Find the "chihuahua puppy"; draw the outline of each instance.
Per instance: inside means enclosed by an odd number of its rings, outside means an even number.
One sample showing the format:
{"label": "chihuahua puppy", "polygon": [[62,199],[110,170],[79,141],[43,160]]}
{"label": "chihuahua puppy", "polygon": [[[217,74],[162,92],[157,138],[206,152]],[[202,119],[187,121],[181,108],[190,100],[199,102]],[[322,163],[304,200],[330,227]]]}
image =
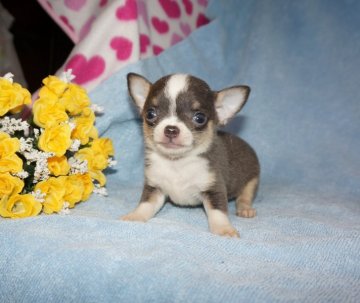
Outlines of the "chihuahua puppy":
{"label": "chihuahua puppy", "polygon": [[235,86],[218,91],[212,91],[206,83],[200,79],[186,74],[175,74],[164,77],[152,84],[145,78],[138,74],[130,73],[127,77],[129,93],[139,110],[143,119],[143,128],[145,147],[145,182],[140,202],[134,211],[122,217],[122,220],[146,222],[158,212],[168,198],[175,204],[187,206],[203,205],[208,218],[209,229],[214,234],[231,237],[239,237],[239,233],[232,225],[228,217],[228,199],[236,198],[236,207],[238,216],[249,218],[255,216],[256,212],[252,204],[258,185],[260,168],[257,156],[252,148],[243,140],[230,134],[216,130],[217,126],[226,124],[244,105],[250,93],[250,88],[246,86]]}

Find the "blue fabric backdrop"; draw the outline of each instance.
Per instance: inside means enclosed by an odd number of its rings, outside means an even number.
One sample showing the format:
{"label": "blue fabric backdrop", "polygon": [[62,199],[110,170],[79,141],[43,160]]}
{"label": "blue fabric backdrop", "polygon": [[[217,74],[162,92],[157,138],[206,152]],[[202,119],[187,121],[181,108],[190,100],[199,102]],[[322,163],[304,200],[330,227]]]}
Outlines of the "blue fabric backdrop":
{"label": "blue fabric backdrop", "polygon": [[[307,302],[358,302],[360,298],[360,133],[360,2],[347,0],[260,1],[210,1],[207,15],[213,19],[210,24],[196,31],[187,39],[158,56],[128,67],[107,80],[91,94],[92,101],[107,108],[106,114],[98,120],[97,125],[103,135],[111,137],[115,143],[118,166],[108,174],[108,199],[97,196],[78,206],[67,216],[43,216],[22,220],[0,220],[0,297],[3,302],[278,302],[300,301]],[[246,139],[257,150],[262,166],[262,176],[259,194],[255,202],[259,215],[253,219],[236,218],[234,203],[230,204],[231,220],[242,236],[240,240],[217,237],[208,232],[206,216],[201,208],[189,209],[166,205],[156,217],[145,224],[118,221],[118,217],[134,208],[141,194],[143,151],[140,122],[127,94],[126,75],[129,71],[140,73],[152,80],[173,72],[187,72],[204,79],[216,90],[239,83],[253,87],[249,101],[241,113],[226,129]]]}

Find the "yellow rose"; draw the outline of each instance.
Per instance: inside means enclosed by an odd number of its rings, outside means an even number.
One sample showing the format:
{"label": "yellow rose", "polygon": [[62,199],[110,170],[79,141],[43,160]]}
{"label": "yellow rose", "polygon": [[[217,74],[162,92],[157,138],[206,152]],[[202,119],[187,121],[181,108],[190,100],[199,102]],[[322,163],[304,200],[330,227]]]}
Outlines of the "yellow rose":
{"label": "yellow rose", "polygon": [[31,96],[28,90],[23,88],[17,83],[12,83],[8,80],[4,78],[0,78],[0,116],[4,115],[8,112],[17,113],[22,110],[23,105],[31,103]]}
{"label": "yellow rose", "polygon": [[75,155],[75,157],[81,160],[87,160],[88,168],[88,170],[92,178],[98,181],[101,186],[104,186],[106,182],[106,178],[105,176],[101,171],[106,168],[108,164],[107,157],[107,156],[102,153],[94,151],[92,148],[83,148],[78,151]]}
{"label": "yellow rose", "polygon": [[20,147],[20,141],[16,138],[11,138],[7,133],[0,132],[0,173],[9,172],[14,173],[18,172],[22,170],[22,161],[16,154]]}
{"label": "yellow rose", "polygon": [[59,96],[55,94],[55,93],[45,86],[43,86],[39,91],[39,99],[45,99],[58,100],[59,98]]}
{"label": "yellow rose", "polygon": [[54,94],[58,96],[62,95],[67,88],[69,84],[63,81],[59,78],[55,76],[48,76],[42,81],[46,88],[53,92]]}
{"label": "yellow rose", "polygon": [[34,216],[38,215],[41,211],[42,207],[41,203],[35,200],[35,199],[31,194],[27,194],[23,195],[16,194],[9,197],[7,196],[3,196],[0,201],[0,215],[4,217],[11,218],[22,218],[27,217]]}
{"label": "yellow rose", "polygon": [[53,152],[58,157],[63,156],[68,148],[71,146],[71,130],[69,124],[64,123],[64,124],[53,125],[45,129],[39,138],[38,146],[42,151],[49,152]]}
{"label": "yellow rose", "polygon": [[91,109],[89,108],[85,108],[82,112],[80,116],[76,117],[73,121],[75,124],[75,128],[72,133],[72,139],[76,139],[80,140],[81,144],[84,145],[88,143],[89,142],[89,138],[97,138],[98,134],[97,130],[94,126],[95,120],[95,115]]}
{"label": "yellow rose", "polygon": [[36,100],[33,107],[34,121],[35,124],[43,128],[45,128],[53,124],[58,124],[67,121],[69,118],[65,111],[65,108],[62,103],[55,99],[41,98]]}
{"label": "yellow rose", "polygon": [[67,113],[68,111],[71,116],[82,114],[81,113],[84,109],[90,105],[90,101],[85,89],[75,84],[69,83],[68,88],[64,93],[60,99],[60,100],[66,109]]}
{"label": "yellow rose", "polygon": [[77,175],[72,175],[70,176],[65,176],[59,177],[64,179],[65,185],[65,193],[63,199],[65,201],[69,203],[70,205],[70,209],[74,207],[76,203],[80,202],[82,198],[84,190],[84,183],[81,178]]}
{"label": "yellow rose", "polygon": [[24,186],[24,182],[20,179],[11,175],[8,173],[0,173],[0,197],[5,196],[3,195],[9,196],[20,193]]}
{"label": "yellow rose", "polygon": [[81,199],[81,201],[84,201],[88,199],[93,191],[94,187],[91,176],[89,173],[85,173],[87,174],[80,174],[76,175],[78,179],[79,179],[82,181],[83,185],[83,193]]}
{"label": "yellow rose", "polygon": [[54,212],[58,212],[62,209],[64,202],[63,198],[66,190],[65,185],[65,180],[62,178],[58,178],[52,177],[44,181],[37,183],[35,187],[35,191],[39,190],[46,195],[43,204],[43,210],[46,214],[50,214]]}
{"label": "yellow rose", "polygon": [[92,149],[97,153],[102,153],[107,156],[105,157],[113,156],[114,154],[114,148],[111,139],[107,138],[97,138],[99,139],[94,139],[91,144],[91,149]]}
{"label": "yellow rose", "polygon": [[47,159],[48,165],[49,171],[50,169],[51,174],[56,175],[54,176],[66,175],[68,174],[70,170],[70,166],[67,160],[66,156],[56,157],[56,156]]}

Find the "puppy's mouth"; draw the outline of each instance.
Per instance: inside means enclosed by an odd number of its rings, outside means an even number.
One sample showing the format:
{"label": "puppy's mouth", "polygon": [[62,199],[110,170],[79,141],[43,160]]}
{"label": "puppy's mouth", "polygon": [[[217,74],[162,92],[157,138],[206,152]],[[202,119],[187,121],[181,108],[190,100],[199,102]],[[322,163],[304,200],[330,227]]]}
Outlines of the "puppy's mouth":
{"label": "puppy's mouth", "polygon": [[157,144],[168,149],[179,149],[183,148],[188,147],[188,146],[181,144],[173,142],[175,141],[170,140],[168,141],[160,141],[155,143]]}

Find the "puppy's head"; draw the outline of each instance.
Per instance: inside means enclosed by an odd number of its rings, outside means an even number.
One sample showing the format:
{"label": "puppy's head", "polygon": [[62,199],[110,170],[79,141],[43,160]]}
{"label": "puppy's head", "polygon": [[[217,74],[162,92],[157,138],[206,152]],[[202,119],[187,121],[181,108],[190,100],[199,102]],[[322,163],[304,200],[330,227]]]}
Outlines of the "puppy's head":
{"label": "puppy's head", "polygon": [[147,147],[160,153],[168,158],[180,158],[191,153],[198,154],[205,152],[210,146],[218,124],[223,125],[239,111],[247,100],[250,90],[248,86],[234,86],[217,92],[211,90],[205,82],[195,77],[184,74],[175,74],[163,77],[153,84],[138,74],[131,73],[127,75],[129,93],[142,115],[145,141]]}

